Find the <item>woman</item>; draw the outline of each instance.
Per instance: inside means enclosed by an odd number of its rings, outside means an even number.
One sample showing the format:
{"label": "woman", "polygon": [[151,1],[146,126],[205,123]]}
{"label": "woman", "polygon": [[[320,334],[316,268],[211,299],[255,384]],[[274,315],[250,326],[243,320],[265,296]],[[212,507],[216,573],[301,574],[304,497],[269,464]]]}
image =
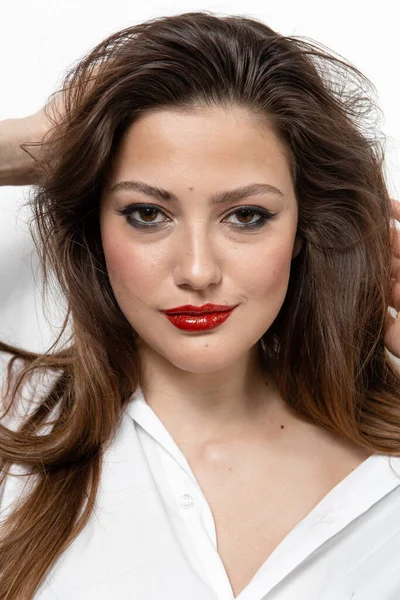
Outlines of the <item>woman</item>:
{"label": "woman", "polygon": [[[53,268],[68,301],[68,315],[57,344],[41,356],[2,344],[1,349],[10,356],[4,418],[0,442],[5,471],[12,471],[3,483],[3,525],[0,546],[0,597],[10,599],[106,600],[111,597],[143,599],[340,600],[354,598],[386,600],[400,596],[400,578],[394,557],[400,548],[398,525],[400,489],[400,378],[385,347],[385,336],[393,352],[400,346],[397,320],[387,317],[389,305],[398,307],[396,256],[390,273],[391,240],[390,201],[383,177],[380,147],[364,128],[369,105],[365,95],[366,79],[353,67],[306,42],[282,36],[256,20],[239,17],[218,18],[205,12],[156,19],[121,31],[101,43],[69,73],[55,103],[44,112],[54,125],[39,146],[25,145],[38,162],[16,166],[7,183],[35,183],[33,200],[38,248],[45,268]],[[70,325],[71,337],[61,345],[60,339]]]}

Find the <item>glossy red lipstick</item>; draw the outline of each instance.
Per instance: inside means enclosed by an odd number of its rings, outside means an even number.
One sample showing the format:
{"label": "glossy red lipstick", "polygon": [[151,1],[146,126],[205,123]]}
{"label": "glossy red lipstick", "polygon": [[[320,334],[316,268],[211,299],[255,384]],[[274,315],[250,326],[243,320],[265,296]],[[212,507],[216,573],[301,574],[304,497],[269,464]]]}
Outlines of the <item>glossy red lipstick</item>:
{"label": "glossy red lipstick", "polygon": [[179,329],[187,331],[203,331],[213,329],[225,321],[231,314],[235,306],[218,305],[210,304],[206,304],[201,306],[186,305],[170,309],[163,311],[169,321]]}

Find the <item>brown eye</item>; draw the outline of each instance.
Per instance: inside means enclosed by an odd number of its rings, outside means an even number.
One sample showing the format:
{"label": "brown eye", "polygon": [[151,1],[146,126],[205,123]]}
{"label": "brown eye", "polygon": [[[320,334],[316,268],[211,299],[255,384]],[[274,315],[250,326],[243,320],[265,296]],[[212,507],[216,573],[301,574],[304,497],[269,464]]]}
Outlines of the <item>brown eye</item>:
{"label": "brown eye", "polygon": [[170,220],[161,209],[153,205],[149,205],[135,204],[118,211],[122,215],[124,216],[128,224],[137,229],[152,229],[159,228],[167,224]]}
{"label": "brown eye", "polygon": [[244,210],[237,211],[236,215],[238,215],[239,219],[240,222],[244,224],[248,224],[252,221],[254,217],[255,211],[253,210],[244,209]]}
{"label": "brown eye", "polygon": [[260,228],[267,222],[265,221],[272,219],[275,215],[259,207],[244,207],[234,211],[227,215],[225,219],[235,219],[228,221],[229,224],[238,229],[249,230]]}
{"label": "brown eye", "polygon": [[157,209],[146,207],[137,210],[137,212],[141,220],[145,222],[152,222],[154,218],[157,214],[159,212]]}

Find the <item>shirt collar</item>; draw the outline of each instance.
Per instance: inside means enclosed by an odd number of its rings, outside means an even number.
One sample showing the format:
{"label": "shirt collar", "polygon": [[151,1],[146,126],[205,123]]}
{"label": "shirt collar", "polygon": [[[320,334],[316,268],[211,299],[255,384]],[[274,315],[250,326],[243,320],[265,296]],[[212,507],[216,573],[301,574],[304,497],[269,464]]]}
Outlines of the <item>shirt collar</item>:
{"label": "shirt collar", "polygon": [[149,435],[166,451],[172,456],[192,480],[197,487],[198,483],[186,458],[168,431],[163,423],[153,410],[147,403],[144,397],[140,384],[132,396],[126,408],[127,414]]}

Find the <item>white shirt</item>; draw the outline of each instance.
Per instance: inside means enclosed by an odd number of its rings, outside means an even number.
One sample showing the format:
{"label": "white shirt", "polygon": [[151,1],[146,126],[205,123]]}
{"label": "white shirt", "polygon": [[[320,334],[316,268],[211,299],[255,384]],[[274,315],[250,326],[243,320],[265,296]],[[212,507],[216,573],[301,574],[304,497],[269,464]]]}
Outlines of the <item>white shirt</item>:
{"label": "white shirt", "polygon": [[[158,417],[145,401],[139,387],[128,405],[115,438],[105,451],[103,468],[97,506],[86,527],[54,564],[35,595],[35,600],[201,600],[234,600],[232,589],[217,550],[215,525],[210,508],[186,459]],[[331,490],[319,503],[285,538],[267,559],[237,599],[246,600],[400,600],[400,458],[374,454]],[[12,502],[21,492],[24,480],[8,476],[3,487],[0,516],[12,508]]]}

